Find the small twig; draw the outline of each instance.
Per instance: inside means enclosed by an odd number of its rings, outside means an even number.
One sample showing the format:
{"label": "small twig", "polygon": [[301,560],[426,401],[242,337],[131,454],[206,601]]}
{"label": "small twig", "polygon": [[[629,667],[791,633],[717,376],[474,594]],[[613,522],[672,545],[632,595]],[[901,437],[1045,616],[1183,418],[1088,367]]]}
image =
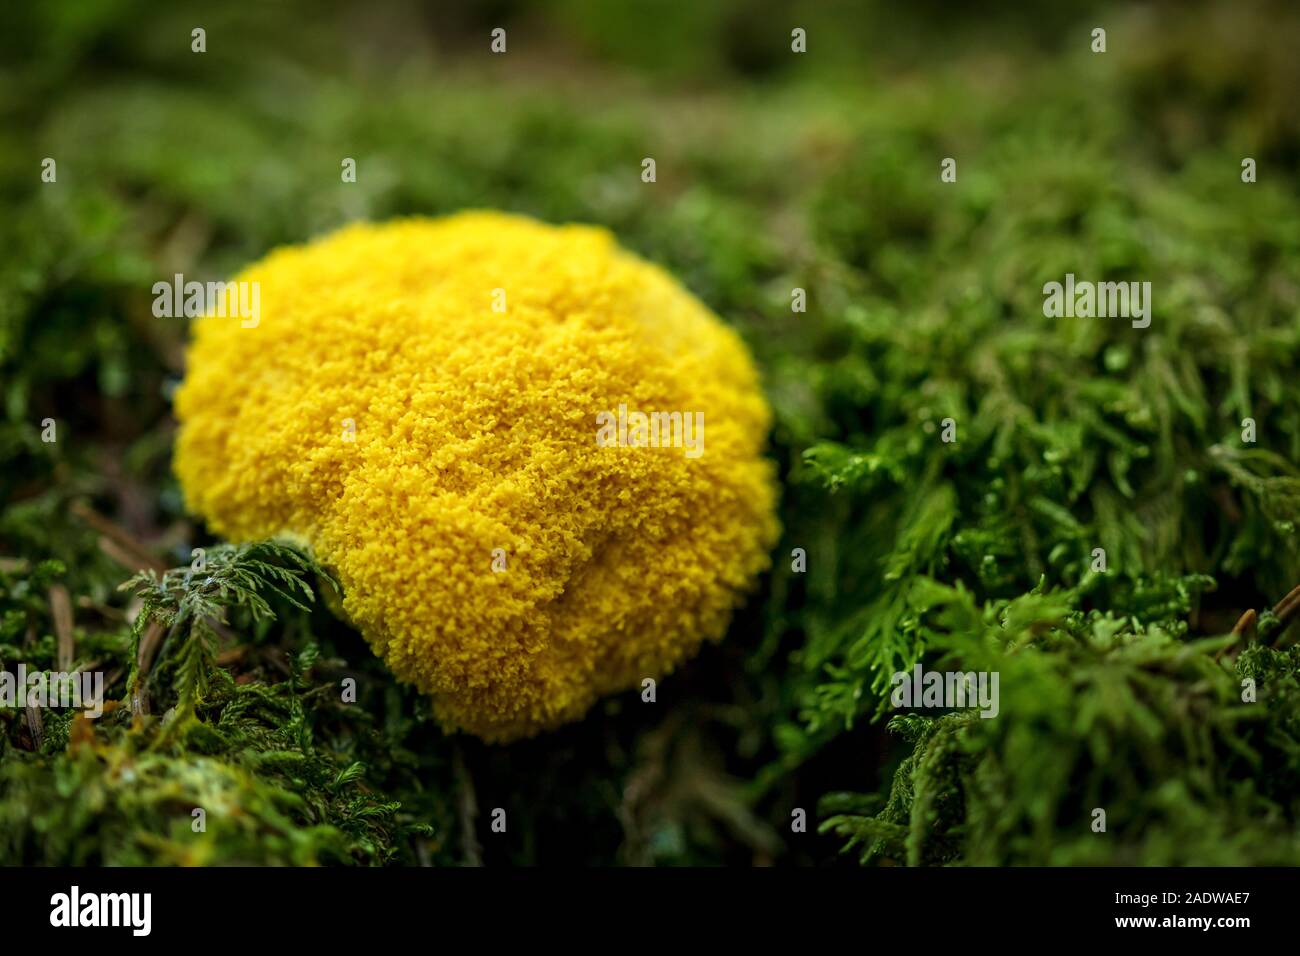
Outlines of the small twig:
{"label": "small twig", "polygon": [[70,512],[102,535],[99,546],[112,558],[127,567],[134,569],[151,569],[159,573],[167,570],[166,565],[151,555],[148,548],[123,528],[98,513],[82,502],[73,502],[69,507]]}
{"label": "small twig", "polygon": [[1254,634],[1257,625],[1258,615],[1254,609],[1247,609],[1241,616],[1231,632],[1234,638],[1240,639]]}
{"label": "small twig", "polygon": [[42,745],[44,736],[43,719],[40,712],[40,708],[29,705],[25,707],[25,711],[34,751],[39,751]]}
{"label": "small twig", "polygon": [[1293,589],[1274,607],[1273,612],[1279,619],[1284,628],[1300,611],[1300,584]]}
{"label": "small twig", "polygon": [[63,585],[57,583],[50,586],[48,594],[55,633],[57,638],[57,649],[58,669],[63,672],[70,672],[75,655],[74,624],[72,607],[69,593]]}
{"label": "small twig", "polygon": [[1247,609],[1240,617],[1230,633],[1234,639],[1231,644],[1219,650],[1214,656],[1217,661],[1230,654],[1235,655],[1244,645],[1255,638],[1258,620],[1257,612],[1253,609]]}
{"label": "small twig", "polygon": [[1273,609],[1273,614],[1278,618],[1278,625],[1270,635],[1270,641],[1275,647],[1279,645],[1279,639],[1286,631],[1289,626],[1300,614],[1300,584],[1289,592]]}
{"label": "small twig", "polygon": [[[43,743],[44,732],[43,721],[39,708],[25,705],[25,714],[34,751],[38,751]],[[35,642],[36,634],[33,626],[29,622],[24,639],[24,646],[29,647]],[[16,689],[22,700],[26,701],[26,688],[21,688]]]}
{"label": "small twig", "polygon": [[453,749],[453,773],[456,781],[458,794],[458,806],[461,834],[461,848],[465,865],[476,867],[482,866],[481,847],[476,836],[477,802],[472,779],[465,765],[459,743]]}
{"label": "small twig", "polygon": [[145,567],[140,558],[122,547],[111,538],[105,535],[101,535],[97,542],[100,548],[109,558],[122,567],[133,571],[140,570]]}
{"label": "small twig", "polygon": [[139,679],[143,682],[150,670],[155,656],[164,635],[164,627],[160,621],[152,620],[148,625],[140,643],[138,662],[138,669]]}
{"label": "small twig", "polygon": [[[1273,627],[1266,637],[1268,642],[1276,647],[1279,638],[1300,614],[1300,586],[1299,584],[1274,606],[1271,613],[1277,620],[1277,625]],[[1259,615],[1254,609],[1247,609],[1239,618],[1231,633],[1235,641],[1215,655],[1217,659],[1229,653],[1235,654],[1246,643],[1253,641],[1257,638]]]}
{"label": "small twig", "polygon": [[248,648],[241,645],[223,651],[218,654],[216,658],[217,665],[223,667],[228,667],[233,664],[241,663],[247,654]]}
{"label": "small twig", "polygon": [[133,680],[127,688],[132,716],[140,716],[149,714],[148,700],[146,696],[147,678],[156,654],[164,637],[164,627],[159,620],[150,620],[146,627],[144,634],[140,637]]}

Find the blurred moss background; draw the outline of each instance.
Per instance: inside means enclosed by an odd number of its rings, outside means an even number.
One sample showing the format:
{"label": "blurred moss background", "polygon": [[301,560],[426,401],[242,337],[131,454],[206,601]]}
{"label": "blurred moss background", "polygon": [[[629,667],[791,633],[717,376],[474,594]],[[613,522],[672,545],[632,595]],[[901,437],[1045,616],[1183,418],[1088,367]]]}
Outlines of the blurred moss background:
{"label": "blurred moss background", "polygon": [[[786,488],[775,568],[726,641],[664,683],[652,713],[632,693],[609,701],[580,725],[502,750],[440,735],[419,698],[395,687],[361,640],[328,615],[275,600],[276,622],[234,608],[210,660],[192,657],[184,631],[160,638],[140,708],[122,707],[89,730],[67,715],[0,712],[0,863],[1041,863],[1294,863],[1300,861],[1300,696],[1285,594],[1300,581],[1300,213],[1299,12],[1289,3],[991,4],[557,2],[172,4],[106,0],[7,6],[0,18],[0,663],[53,668],[70,606],[74,661],[109,671],[115,700],[126,695],[139,605],[116,587],[141,567],[183,565],[208,537],[185,516],[171,472],[169,395],[183,372],[184,321],[152,317],[150,286],[162,278],[220,279],[279,244],[302,241],[350,221],[488,207],[609,226],[627,246],[665,265],[750,341],[777,416],[772,445]],[[884,716],[888,674],[920,661],[1002,672],[1001,718]],[[1041,284],[1064,275],[1154,283],[1154,325],[1043,318]],[[164,732],[195,666],[211,668],[195,726]],[[334,702],[341,674],[361,681],[359,707]],[[934,428],[946,416],[959,422],[959,443],[940,446]],[[191,807],[214,807],[206,833],[191,831]],[[1260,703],[1242,707],[1241,679],[1258,679]],[[1243,446],[1242,418],[1259,421],[1259,444]],[[1108,807],[1108,834],[1089,829],[1094,807]],[[939,181],[942,158],[958,160],[958,183]],[[487,827],[494,807],[508,810],[508,834]],[[1241,183],[1242,157],[1257,160],[1259,182]],[[641,158],[657,160],[657,183],[641,183]],[[489,52],[494,27],[507,29],[507,53]],[[1090,571],[1093,548],[1107,549],[1110,571]],[[808,573],[791,572],[791,549],[807,550]],[[807,289],[808,312],[791,313],[793,288]],[[807,54],[791,53],[793,28],[807,30]],[[57,183],[41,183],[43,158],[57,160]],[[357,182],[340,182],[343,158],[357,160]],[[58,443],[39,440],[45,418],[58,422]],[[1095,26],[1107,29],[1107,52],[1090,51]],[[206,53],[190,52],[193,28],[206,30]],[[1245,610],[1268,612],[1229,635]]]}

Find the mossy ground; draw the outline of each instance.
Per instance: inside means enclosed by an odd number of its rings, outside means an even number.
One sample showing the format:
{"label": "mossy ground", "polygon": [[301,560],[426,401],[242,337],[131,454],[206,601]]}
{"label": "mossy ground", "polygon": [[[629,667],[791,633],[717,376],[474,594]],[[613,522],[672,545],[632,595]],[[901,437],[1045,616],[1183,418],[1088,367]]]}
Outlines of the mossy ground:
{"label": "mossy ground", "polygon": [[[115,708],[94,725],[59,711],[0,710],[0,863],[1025,863],[1300,863],[1300,661],[1285,595],[1300,581],[1300,115],[1299,17],[1287,4],[1047,8],[1031,17],[1011,3],[982,14],[805,4],[606,5],[572,0],[429,15],[412,5],[273,4],[241,14],[128,2],[6,9],[0,154],[0,663],[104,670]],[[397,687],[360,638],[328,611],[330,585],[285,551],[224,549],[185,516],[171,471],[169,396],[179,377],[185,321],[152,317],[149,287],[175,273],[218,280],[271,249],[361,218],[448,213],[469,206],[608,225],[627,246],[665,265],[747,338],[766,379],[784,491],[775,570],[724,642],[661,684],[654,706],[629,693],[598,706],[582,724],[502,749],[439,733],[420,697]],[[887,678],[915,662],[1002,674],[1000,717],[889,715]],[[1041,287],[1065,275],[1153,283],[1153,324],[1044,318]],[[118,586],[142,568],[186,567],[201,545],[225,591],[181,574],[125,592]],[[508,27],[508,54],[490,55],[488,30]],[[809,53],[789,53],[790,27],[808,29]],[[57,158],[58,183],[40,183],[41,158]],[[192,27],[206,28],[208,53],[190,53]],[[1089,51],[1095,25],[1108,29],[1107,53]],[[941,183],[939,162],[957,158],[958,182]],[[341,158],[357,159],[357,183],[340,182]],[[1258,183],[1241,183],[1242,157],[1258,162]],[[791,313],[792,288],[807,289],[808,312]],[[644,156],[657,159],[657,183],[641,183]],[[358,680],[357,702],[340,702],[343,678]],[[958,423],[957,443],[938,440],[942,419]],[[1242,679],[1258,681],[1257,703],[1241,702]],[[506,809],[507,833],[491,832],[492,809]],[[791,571],[791,549],[807,551],[807,573]],[[795,809],[809,812],[809,832],[790,831]],[[41,442],[43,419],[57,421],[58,442]],[[1258,442],[1241,441],[1245,417],[1258,422]],[[1107,833],[1091,830],[1096,807],[1107,809]]]}

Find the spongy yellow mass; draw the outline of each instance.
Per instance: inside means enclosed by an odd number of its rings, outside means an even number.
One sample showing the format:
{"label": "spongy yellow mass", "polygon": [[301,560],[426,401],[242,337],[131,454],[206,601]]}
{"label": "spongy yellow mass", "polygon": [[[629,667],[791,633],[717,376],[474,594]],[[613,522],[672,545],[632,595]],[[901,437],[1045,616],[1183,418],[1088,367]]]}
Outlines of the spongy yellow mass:
{"label": "spongy yellow mass", "polygon": [[[180,422],[175,464],[188,506],[233,541],[288,535],[306,543],[344,586],[343,609],[397,676],[429,694],[441,722],[491,740],[510,740],[579,718],[601,696],[659,677],[725,631],[732,612],[767,562],[776,534],[773,467],[761,455],[770,416],[749,357],[738,337],[663,271],[621,250],[603,229],[553,225],[493,212],[352,226],[309,245],[278,250],[236,278],[260,284],[258,323],[211,314],[198,320],[175,410]],[[702,453],[692,457],[664,437],[656,446],[598,442],[598,416],[620,407],[644,413],[704,414]]]}

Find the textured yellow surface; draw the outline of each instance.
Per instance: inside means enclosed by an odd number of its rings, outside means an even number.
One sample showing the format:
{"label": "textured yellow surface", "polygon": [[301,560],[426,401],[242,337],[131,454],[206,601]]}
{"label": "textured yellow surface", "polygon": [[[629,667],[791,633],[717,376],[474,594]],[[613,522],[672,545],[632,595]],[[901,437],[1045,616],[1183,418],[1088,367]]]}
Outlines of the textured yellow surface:
{"label": "textured yellow surface", "polygon": [[[767,562],[776,534],[773,467],[760,456],[770,416],[745,349],[734,333],[663,271],[622,251],[606,231],[486,212],[349,227],[307,246],[277,250],[236,278],[260,283],[261,317],[255,329],[213,314],[198,320],[175,410],[181,423],[175,465],[189,508],[233,541],[287,535],[306,542],[343,582],[345,611],[397,676],[431,695],[440,721],[491,740],[509,740],[577,719],[601,696],[661,676],[725,630],[732,611]],[[705,413],[704,454],[689,459],[679,447],[598,447],[596,416],[622,404],[643,411]],[[504,550],[505,573],[494,570],[493,550]]]}

